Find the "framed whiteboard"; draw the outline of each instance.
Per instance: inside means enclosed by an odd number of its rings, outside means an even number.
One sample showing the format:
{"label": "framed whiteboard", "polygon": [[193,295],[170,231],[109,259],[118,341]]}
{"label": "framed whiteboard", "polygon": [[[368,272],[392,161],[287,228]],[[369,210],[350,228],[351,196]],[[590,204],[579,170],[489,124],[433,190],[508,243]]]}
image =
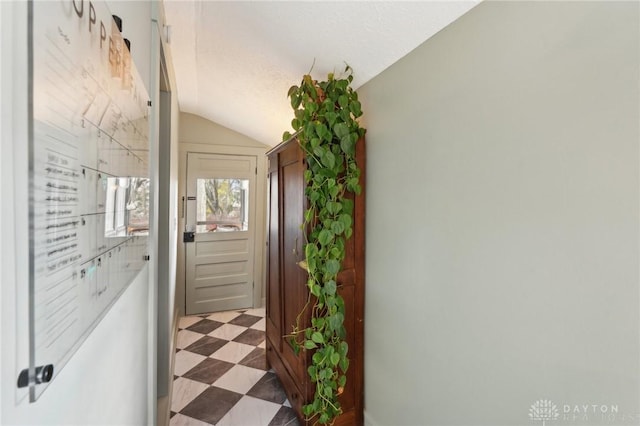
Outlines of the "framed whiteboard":
{"label": "framed whiteboard", "polygon": [[147,255],[149,216],[149,98],[116,22],[104,2],[83,0],[57,0],[45,2],[30,1],[30,95],[31,99],[29,149],[29,367],[20,374],[18,386],[28,386],[30,402],[36,400],[144,266]]}

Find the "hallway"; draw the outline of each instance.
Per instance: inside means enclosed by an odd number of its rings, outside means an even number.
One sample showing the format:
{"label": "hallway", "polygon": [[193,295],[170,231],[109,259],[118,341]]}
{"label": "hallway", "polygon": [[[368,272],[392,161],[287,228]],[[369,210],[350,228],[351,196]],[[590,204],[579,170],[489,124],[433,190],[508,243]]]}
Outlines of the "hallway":
{"label": "hallway", "polygon": [[267,366],[265,352],[265,309],[261,308],[225,312],[180,318],[174,369],[174,378],[170,426],[195,426],[216,425],[239,426],[295,426],[299,424],[276,375]]}

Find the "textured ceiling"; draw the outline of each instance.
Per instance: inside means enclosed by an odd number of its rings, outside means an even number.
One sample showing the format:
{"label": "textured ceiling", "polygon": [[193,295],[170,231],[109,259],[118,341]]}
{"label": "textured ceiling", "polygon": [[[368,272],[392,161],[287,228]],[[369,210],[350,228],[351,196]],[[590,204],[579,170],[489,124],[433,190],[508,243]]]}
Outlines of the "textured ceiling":
{"label": "textured ceiling", "polygon": [[171,27],[171,47],[177,82],[177,91],[181,111],[199,115],[269,145],[279,143],[283,132],[290,129],[292,113],[286,94],[290,86],[298,83],[313,65],[312,75],[318,79],[325,79],[328,72],[341,72],[346,61],[354,70],[354,88],[361,86],[477,4],[480,0],[462,1],[416,1],[412,2],[390,1],[228,1],[164,0],[167,25]]}

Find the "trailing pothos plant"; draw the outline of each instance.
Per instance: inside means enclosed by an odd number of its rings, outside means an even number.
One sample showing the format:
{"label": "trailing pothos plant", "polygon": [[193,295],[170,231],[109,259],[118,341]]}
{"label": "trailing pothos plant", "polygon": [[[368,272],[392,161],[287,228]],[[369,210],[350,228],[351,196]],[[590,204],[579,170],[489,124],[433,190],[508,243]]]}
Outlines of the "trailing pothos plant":
{"label": "trailing pothos plant", "polygon": [[[352,236],[354,203],[346,193],[361,194],[360,171],[355,159],[356,145],[366,132],[356,120],[362,115],[361,106],[357,94],[349,85],[353,80],[352,69],[347,65],[343,75],[337,78],[330,72],[326,81],[316,81],[309,75],[304,76],[299,86],[292,86],[288,93],[295,116],[291,123],[306,158],[307,167],[304,172],[305,194],[308,201],[302,226],[306,231],[307,239],[304,249],[308,279],[309,299],[292,330],[290,341],[296,351],[309,350],[313,352],[307,371],[315,387],[314,399],[302,408],[307,420],[315,419],[316,423],[331,424],[342,411],[338,398],[346,384],[346,372],[349,366],[348,349],[344,324],[345,314],[344,300],[338,293],[337,277],[345,257],[345,240]],[[302,327],[301,319],[310,309],[311,322]],[[293,136],[288,132],[284,132],[284,141]]]}

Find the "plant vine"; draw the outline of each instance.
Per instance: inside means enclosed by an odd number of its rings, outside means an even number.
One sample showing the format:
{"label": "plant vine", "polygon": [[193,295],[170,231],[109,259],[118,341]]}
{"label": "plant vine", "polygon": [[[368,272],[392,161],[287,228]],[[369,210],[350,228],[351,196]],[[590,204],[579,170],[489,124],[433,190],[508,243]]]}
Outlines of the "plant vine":
{"label": "plant vine", "polygon": [[[308,279],[309,299],[292,330],[290,341],[296,351],[309,350],[313,352],[307,371],[311,380],[315,385],[314,399],[303,407],[303,413],[308,420],[316,419],[316,423],[331,424],[342,411],[338,398],[344,390],[349,362],[344,322],[345,316],[345,303],[338,291],[337,277],[345,257],[345,241],[353,235],[353,200],[346,197],[346,193],[361,194],[360,171],[355,159],[356,145],[366,132],[356,120],[362,115],[361,106],[357,94],[350,85],[353,80],[352,69],[347,65],[343,75],[337,78],[330,72],[326,81],[319,82],[308,75],[304,76],[299,86],[292,86],[288,93],[295,116],[291,123],[306,158],[307,168],[304,172],[305,192],[308,203],[302,226],[306,231],[307,239],[304,249]],[[310,324],[301,329],[301,318],[309,308],[311,312]],[[293,136],[286,131],[282,139],[287,140]]]}

